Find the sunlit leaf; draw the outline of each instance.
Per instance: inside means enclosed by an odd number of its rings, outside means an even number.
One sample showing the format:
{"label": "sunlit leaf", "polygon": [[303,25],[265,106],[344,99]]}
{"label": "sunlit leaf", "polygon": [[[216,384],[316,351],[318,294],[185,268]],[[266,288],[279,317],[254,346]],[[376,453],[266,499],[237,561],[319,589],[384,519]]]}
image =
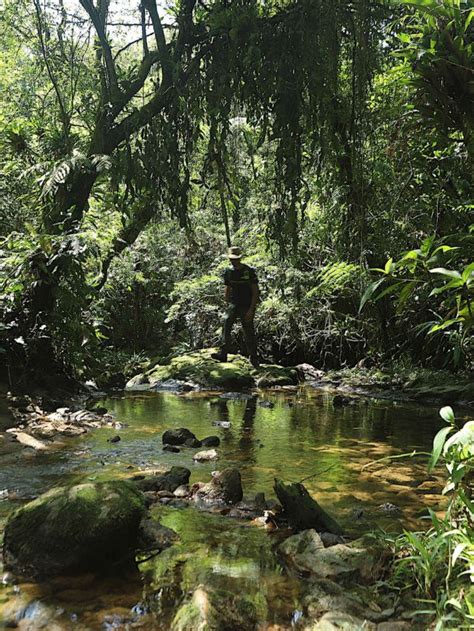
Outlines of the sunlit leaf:
{"label": "sunlit leaf", "polygon": [[428,471],[431,472],[435,467],[438,461],[441,454],[447,437],[454,429],[450,426],[446,427],[443,427],[436,435],[433,442],[433,448],[431,457],[428,466]]}
{"label": "sunlit leaf", "polygon": [[439,414],[443,420],[444,420],[448,423],[454,423],[455,419],[454,411],[453,410],[451,406],[446,406],[442,408],[441,408],[439,412]]}

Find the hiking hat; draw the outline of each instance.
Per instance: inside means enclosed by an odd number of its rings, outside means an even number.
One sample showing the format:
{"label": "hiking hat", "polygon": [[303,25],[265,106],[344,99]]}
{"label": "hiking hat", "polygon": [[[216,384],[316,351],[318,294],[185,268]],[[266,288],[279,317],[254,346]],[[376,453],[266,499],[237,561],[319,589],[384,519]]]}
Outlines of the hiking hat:
{"label": "hiking hat", "polygon": [[241,259],[242,255],[242,252],[240,247],[233,246],[228,248],[228,258],[231,259]]}

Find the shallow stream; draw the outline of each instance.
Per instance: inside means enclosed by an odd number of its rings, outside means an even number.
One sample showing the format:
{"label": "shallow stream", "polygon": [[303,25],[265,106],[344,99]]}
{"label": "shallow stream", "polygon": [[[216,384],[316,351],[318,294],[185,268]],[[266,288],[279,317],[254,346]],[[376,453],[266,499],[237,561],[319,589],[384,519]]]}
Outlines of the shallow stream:
{"label": "shallow stream", "polygon": [[[378,527],[395,531],[405,527],[422,527],[427,508],[442,509],[441,478],[426,475],[426,457],[379,460],[415,450],[429,452],[435,432],[442,425],[437,408],[357,398],[354,405],[339,408],[332,405],[332,395],[311,389],[281,390],[247,400],[224,399],[212,394],[131,393],[101,401],[124,427],[106,427],[74,439],[65,439],[61,449],[40,454],[11,442],[0,432],[0,491],[8,489],[8,499],[0,499],[0,529],[10,510],[32,496],[66,482],[126,477],[150,469],[182,464],[192,470],[191,482],[209,480],[211,471],[233,465],[240,469],[245,496],[252,499],[258,491],[272,498],[274,477],[290,482],[303,481],[308,490],[353,536]],[[235,593],[235,599],[250,599],[258,612],[261,629],[276,625],[288,629],[300,615],[301,582],[289,576],[274,553],[276,534],[224,516],[201,513],[192,508],[176,509],[158,506],[162,523],[180,534],[180,542],[160,555],[139,563],[140,572],[124,578],[100,578],[90,575],[69,579],[58,578],[43,584],[4,585],[0,594],[0,621],[16,621],[23,630],[168,629],[179,606],[199,586]],[[162,452],[161,432],[172,427],[187,427],[201,439],[216,433],[221,439],[218,462],[193,464],[193,449],[183,449],[179,454]],[[106,442],[117,433],[121,439],[118,443]]]}

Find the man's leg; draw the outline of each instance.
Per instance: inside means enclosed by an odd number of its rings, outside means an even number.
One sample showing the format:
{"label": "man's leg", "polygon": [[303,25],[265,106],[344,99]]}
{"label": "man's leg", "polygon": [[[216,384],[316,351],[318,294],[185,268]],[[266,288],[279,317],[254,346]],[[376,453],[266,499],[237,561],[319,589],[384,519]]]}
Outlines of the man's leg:
{"label": "man's leg", "polygon": [[232,328],[235,322],[237,315],[236,310],[234,304],[228,307],[226,314],[224,318],[221,337],[221,349],[218,353],[214,353],[212,357],[220,361],[227,361],[227,354],[230,349]]}
{"label": "man's leg", "polygon": [[254,367],[258,367],[259,363],[258,361],[257,346],[254,324],[253,320],[247,322],[243,316],[242,319],[242,326],[244,334],[245,340],[251,363]]}

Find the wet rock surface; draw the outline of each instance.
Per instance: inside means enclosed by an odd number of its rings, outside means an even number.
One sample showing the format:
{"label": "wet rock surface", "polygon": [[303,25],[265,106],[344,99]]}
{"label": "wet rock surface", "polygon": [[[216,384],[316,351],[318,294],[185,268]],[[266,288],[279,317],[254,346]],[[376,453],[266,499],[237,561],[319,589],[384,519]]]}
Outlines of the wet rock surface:
{"label": "wet rock surface", "polygon": [[377,565],[379,561],[379,556],[373,548],[369,548],[360,541],[356,541],[349,544],[339,543],[326,548],[320,536],[315,530],[307,530],[288,538],[280,545],[279,550],[288,566],[308,577],[315,578],[344,579],[349,577],[367,581],[375,578],[377,574]]}
{"label": "wet rock surface", "polygon": [[193,499],[207,502],[222,502],[232,504],[236,504],[242,500],[243,494],[240,472],[234,468],[227,468],[222,471],[214,473],[211,481],[206,484],[196,485],[192,489]]}
{"label": "wet rock surface", "polygon": [[178,487],[188,484],[191,473],[188,468],[176,466],[165,472],[152,475],[137,476],[132,480],[138,489],[142,491],[155,491],[153,492],[166,491],[173,493]]}
{"label": "wet rock surface", "polygon": [[154,519],[147,517],[140,522],[139,537],[139,541],[140,547],[147,549],[157,550],[161,551],[171,546],[179,540],[178,535],[171,529],[164,526]]}
{"label": "wet rock surface", "polygon": [[42,577],[97,568],[106,568],[111,563],[119,564],[125,560],[129,561],[137,542],[139,525],[145,511],[145,500],[143,494],[131,483],[120,481],[96,483],[86,483],[73,486],[54,488],[11,514],[7,522],[4,539],[3,554],[6,568],[17,574],[34,577]]}
{"label": "wet rock surface", "polygon": [[179,609],[171,624],[172,631],[189,631],[193,629],[238,629],[244,631],[251,631],[255,629],[258,622],[258,614],[254,603],[241,595],[221,590],[210,590],[201,584],[194,592],[190,600]]}
{"label": "wet rock surface", "polygon": [[163,444],[174,445],[176,446],[183,445],[188,441],[195,441],[199,443],[199,444],[195,446],[200,446],[201,444],[196,438],[196,436],[189,430],[185,428],[169,429],[163,433],[162,440]]}

